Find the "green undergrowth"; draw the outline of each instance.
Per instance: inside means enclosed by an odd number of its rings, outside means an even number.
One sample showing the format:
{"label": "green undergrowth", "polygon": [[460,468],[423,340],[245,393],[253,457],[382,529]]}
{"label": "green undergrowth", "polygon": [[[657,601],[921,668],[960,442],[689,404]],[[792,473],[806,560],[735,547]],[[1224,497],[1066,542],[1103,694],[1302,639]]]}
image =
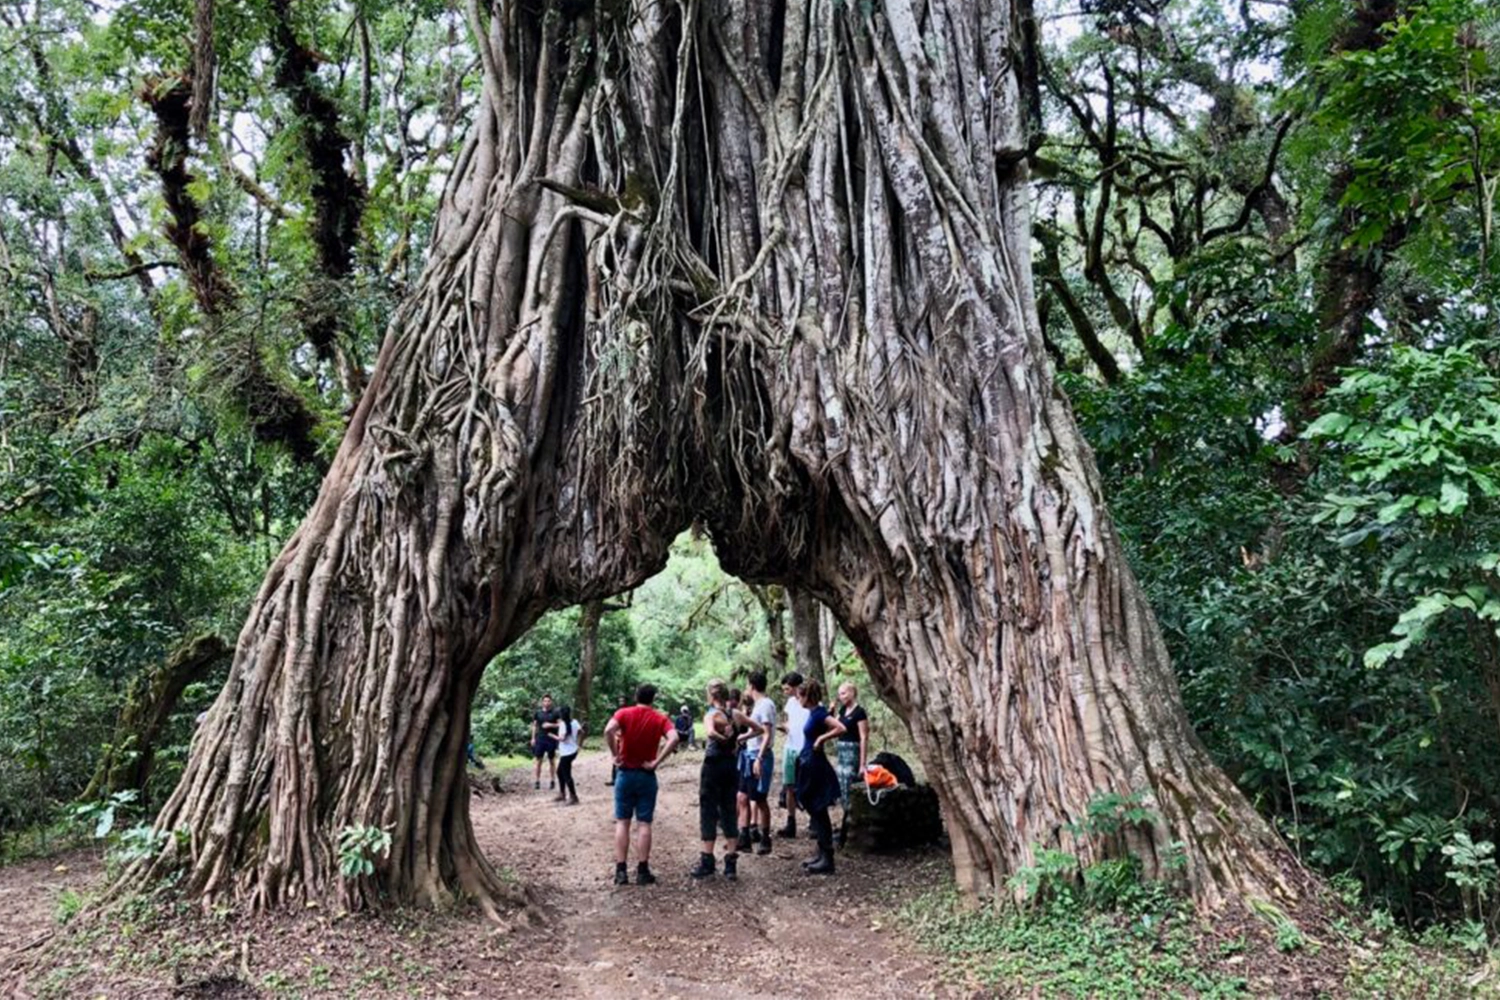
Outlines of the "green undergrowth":
{"label": "green undergrowth", "polygon": [[[1200,953],[1191,914],[1179,904],[1156,899],[1115,911],[1095,910],[1063,898],[1031,908],[965,910],[951,885],[916,898],[900,911],[901,918],[925,946],[948,958],[970,978],[1005,996],[1010,989],[1023,996],[1097,998],[1136,998],[1146,996],[1240,997],[1253,995],[1245,977],[1232,973],[1233,964],[1216,963]],[[1230,942],[1226,959],[1239,947]]]}
{"label": "green undergrowth", "polygon": [[1141,882],[1122,899],[1089,899],[1087,889],[1031,897],[1028,903],[976,910],[965,907],[951,883],[910,900],[898,911],[900,921],[922,946],[943,957],[972,985],[995,997],[1120,998],[1330,997],[1345,1000],[1446,1000],[1460,998],[1500,1000],[1500,959],[1453,928],[1435,927],[1417,935],[1402,930],[1385,914],[1337,918],[1316,938],[1287,934],[1273,923],[1253,916],[1229,926],[1199,922],[1186,902],[1156,884]]}

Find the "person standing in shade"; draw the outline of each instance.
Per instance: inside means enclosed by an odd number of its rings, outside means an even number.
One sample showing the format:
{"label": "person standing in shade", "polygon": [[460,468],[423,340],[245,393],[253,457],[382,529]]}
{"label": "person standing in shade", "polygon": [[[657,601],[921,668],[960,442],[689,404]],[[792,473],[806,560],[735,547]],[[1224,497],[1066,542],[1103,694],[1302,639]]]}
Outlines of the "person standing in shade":
{"label": "person standing in shade", "polygon": [[685,746],[690,749],[695,748],[695,742],[692,717],[686,705],[682,705],[673,722],[679,737],[679,748]]}
{"label": "person standing in shade", "polygon": [[532,741],[532,749],[535,761],[534,788],[540,789],[540,777],[543,759],[547,759],[549,766],[549,790],[555,787],[557,765],[556,756],[558,743],[557,738],[559,714],[555,709],[551,695],[544,695],[539,708],[533,715],[531,735]]}
{"label": "person standing in shade", "polygon": [[636,691],[636,705],[618,710],[605,727],[604,737],[618,769],[614,787],[615,843],[615,885],[628,885],[628,859],[632,820],[637,824],[637,885],[647,885],[657,882],[649,867],[652,842],[652,823],[658,788],[656,770],[677,745],[678,735],[668,716],[652,707],[657,692],[653,685],[643,684]]}
{"label": "person standing in shade", "polygon": [[783,752],[783,805],[787,812],[787,822],[777,833],[784,838],[796,838],[797,782],[797,770],[803,745],[803,736],[807,715],[800,697],[804,680],[800,672],[792,671],[782,678],[781,685],[785,699],[784,704],[785,724],[781,727],[786,734],[786,742]]}
{"label": "person standing in shade", "polygon": [[739,792],[743,805],[738,851],[747,853],[754,843],[757,855],[769,855],[772,849],[771,814],[768,797],[774,769],[774,734],[777,722],[775,702],[766,694],[767,677],[763,672],[757,671],[749,675],[745,697],[750,719],[760,727],[760,732],[747,732],[739,758]]}
{"label": "person standing in shade", "polygon": [[730,704],[730,691],[723,681],[713,680],[707,688],[708,708],[703,719],[705,734],[704,757],[700,773],[699,805],[702,848],[698,864],[689,873],[695,880],[710,877],[716,872],[714,849],[717,831],[722,829],[725,842],[724,873],[727,879],[736,881],[739,833],[736,822],[738,780],[739,730],[763,734],[762,727]]}
{"label": "person standing in shade", "polygon": [[865,709],[858,702],[857,690],[854,684],[846,682],[838,687],[838,720],[845,730],[838,738],[836,768],[842,805],[841,825],[836,838],[837,846],[842,847],[846,844],[850,807],[850,786],[862,780],[868,760],[869,734],[869,720]]}
{"label": "person standing in shade", "polygon": [[562,706],[559,715],[559,732],[558,749],[559,757],[557,771],[558,793],[555,802],[576,805],[579,801],[572,773],[573,764],[580,751],[581,722],[573,718],[570,706]]}
{"label": "person standing in shade", "polygon": [[796,785],[797,800],[809,814],[809,824],[818,845],[815,857],[802,864],[806,874],[830,874],[834,873],[833,838],[829,809],[839,798],[838,778],[823,749],[824,744],[841,736],[846,729],[823,703],[824,695],[822,685],[814,679],[803,684],[801,701],[808,713],[804,729],[804,744],[799,760]]}

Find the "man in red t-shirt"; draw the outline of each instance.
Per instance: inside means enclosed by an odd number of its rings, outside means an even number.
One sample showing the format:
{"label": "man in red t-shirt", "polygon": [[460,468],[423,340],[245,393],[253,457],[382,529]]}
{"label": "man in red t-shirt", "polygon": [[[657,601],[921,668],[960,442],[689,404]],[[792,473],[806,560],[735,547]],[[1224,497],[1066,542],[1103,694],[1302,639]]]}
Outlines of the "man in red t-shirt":
{"label": "man in red t-shirt", "polygon": [[637,884],[646,885],[657,881],[649,868],[652,822],[657,791],[656,767],[671,753],[679,738],[669,718],[652,707],[656,693],[654,685],[644,684],[637,689],[635,705],[618,710],[605,727],[604,736],[618,770],[614,786],[615,814],[615,885],[628,885],[627,866],[632,818],[638,823],[637,850]]}

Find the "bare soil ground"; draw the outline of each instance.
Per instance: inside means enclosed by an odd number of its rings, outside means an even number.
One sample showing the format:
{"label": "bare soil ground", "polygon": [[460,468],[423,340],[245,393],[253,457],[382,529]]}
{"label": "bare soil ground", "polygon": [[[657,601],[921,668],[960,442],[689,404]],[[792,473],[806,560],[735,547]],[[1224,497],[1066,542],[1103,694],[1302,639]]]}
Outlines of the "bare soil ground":
{"label": "bare soil ground", "polygon": [[150,998],[162,997],[566,997],[572,1000],[722,996],[746,1000],[837,994],[867,1000],[971,996],[943,962],[904,939],[891,916],[903,901],[937,883],[948,872],[946,855],[937,851],[892,857],[840,856],[838,873],[829,879],[803,876],[798,862],[811,853],[811,841],[776,842],[773,856],[742,858],[739,881],[694,882],[685,874],[697,858],[697,756],[681,754],[663,770],[652,862],[660,882],[650,887],[612,886],[611,793],[605,756],[586,753],[575,769],[582,805],[556,806],[548,789],[533,791],[529,771],[506,774],[502,792],[479,796],[472,808],[477,835],[492,859],[533,890],[538,913],[528,925],[502,930],[473,912],[340,917],[315,910],[293,917],[217,920],[196,916],[101,921],[41,948],[23,949],[57,927],[58,904],[65,890],[86,893],[98,886],[102,867],[90,851],[0,869],[0,996]]}

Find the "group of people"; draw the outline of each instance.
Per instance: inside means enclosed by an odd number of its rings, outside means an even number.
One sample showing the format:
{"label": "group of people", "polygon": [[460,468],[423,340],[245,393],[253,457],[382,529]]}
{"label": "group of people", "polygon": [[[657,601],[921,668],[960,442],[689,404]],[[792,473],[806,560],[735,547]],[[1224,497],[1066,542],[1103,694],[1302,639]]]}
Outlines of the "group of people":
{"label": "group of people", "polygon": [[579,801],[572,773],[573,763],[580,751],[582,724],[575,719],[569,706],[555,707],[551,695],[545,695],[538,710],[533,715],[531,726],[531,744],[534,760],[534,789],[541,790],[541,774],[544,758],[548,763],[549,771],[548,789],[556,788],[555,802],[575,806]]}
{"label": "group of people", "polygon": [[[836,709],[825,704],[824,685],[793,672],[781,679],[784,702],[780,713],[768,693],[765,673],[755,672],[742,693],[715,679],[708,685],[703,719],[704,745],[699,785],[700,858],[689,874],[698,880],[714,876],[720,867],[715,847],[722,839],[722,870],[726,879],[737,880],[740,853],[771,854],[773,837],[770,793],[776,768],[776,733],[783,733],[781,803],[787,811],[786,823],[773,836],[796,837],[796,809],[806,809],[817,850],[802,866],[809,875],[833,874],[835,840],[841,845],[847,832],[850,788],[866,770],[869,747],[869,721],[852,684],[840,685]],[[656,689],[648,683],[637,690],[635,704],[618,709],[603,731],[614,762],[615,884],[629,884],[629,856],[634,826],[637,885],[656,882],[650,867],[653,821],[658,788],[656,771],[685,738],[683,728],[654,707]],[[842,826],[836,835],[829,814],[834,803],[843,801]],[[830,763],[825,748],[830,741],[838,747],[835,762]]]}

